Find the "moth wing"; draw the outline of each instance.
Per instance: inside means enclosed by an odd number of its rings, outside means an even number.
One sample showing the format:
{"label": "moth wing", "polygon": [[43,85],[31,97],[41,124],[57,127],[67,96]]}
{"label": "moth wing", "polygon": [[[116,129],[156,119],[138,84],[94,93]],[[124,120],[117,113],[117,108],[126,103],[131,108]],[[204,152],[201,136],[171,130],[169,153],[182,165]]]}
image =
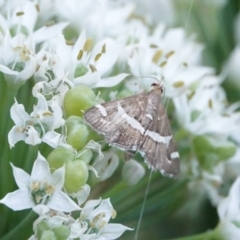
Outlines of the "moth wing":
{"label": "moth wing", "polygon": [[132,154],[134,154],[141,142],[141,132],[144,133],[144,126],[141,126],[141,122],[139,122],[142,117],[142,112],[146,104],[146,100],[148,93],[143,92],[133,96],[118,100],[97,105],[85,112],[84,117],[88,124],[94,129],[100,133],[104,134],[108,143],[111,145],[115,146],[123,150],[129,151]]}
{"label": "moth wing", "polygon": [[149,165],[156,170],[159,169],[163,175],[172,177],[176,177],[179,173],[179,156],[175,142],[171,131],[171,127],[166,113],[164,107],[160,104],[155,114],[151,123],[148,128],[144,134],[143,142],[139,150]]}

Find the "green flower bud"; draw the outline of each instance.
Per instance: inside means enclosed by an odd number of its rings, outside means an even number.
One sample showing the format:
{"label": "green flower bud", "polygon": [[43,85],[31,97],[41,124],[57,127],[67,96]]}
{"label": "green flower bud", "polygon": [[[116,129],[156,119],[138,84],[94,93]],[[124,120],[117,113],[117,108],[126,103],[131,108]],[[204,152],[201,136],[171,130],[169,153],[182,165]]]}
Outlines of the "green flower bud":
{"label": "green flower bud", "polygon": [[53,231],[49,230],[45,230],[47,231],[44,231],[39,239],[42,240],[57,240],[57,239]]}
{"label": "green flower bud", "polygon": [[69,228],[63,225],[56,227],[52,227],[47,223],[49,222],[42,220],[44,221],[39,222],[36,227],[37,229],[37,238],[43,240],[65,240],[69,238],[70,232]]}
{"label": "green flower bud", "polygon": [[81,150],[90,139],[89,138],[90,132],[88,128],[84,123],[83,125],[83,120],[79,117],[75,116],[71,116],[66,120],[67,132],[67,138],[66,140],[68,144],[69,144],[77,150]]}
{"label": "green flower bud", "polygon": [[218,139],[216,140],[215,138],[208,136],[200,135],[202,136],[196,136],[193,140],[193,145],[195,152],[200,164],[204,169],[209,170],[210,170],[217,164],[228,159],[234,155],[236,151],[236,146],[232,143],[228,141],[222,141]]}
{"label": "green flower bud", "polygon": [[135,160],[132,159],[128,161],[124,164],[124,166],[122,170],[122,177],[126,184],[132,186],[138,183],[142,178],[145,174],[145,170],[143,166]]}
{"label": "green flower bud", "polygon": [[216,148],[217,155],[219,156],[220,160],[226,160],[232,157],[236,152],[236,145],[235,145],[231,142],[227,141],[226,143],[225,141],[225,144]]}
{"label": "green flower bud", "polygon": [[80,190],[81,187],[85,185],[88,179],[89,174],[88,169],[88,167],[86,163],[80,160],[74,160],[76,161],[68,162],[65,166],[65,181],[64,185],[67,192],[70,193],[76,192]]}
{"label": "green flower bud", "polygon": [[66,163],[75,159],[75,153],[69,149],[67,149],[63,147],[59,147],[55,149],[48,155],[47,160],[49,164],[51,171],[52,172],[53,172],[57,169],[61,167]]}
{"label": "green flower bud", "polygon": [[61,226],[53,228],[52,230],[55,234],[57,240],[64,240],[68,239],[68,238],[70,234],[70,229],[67,227],[63,225],[61,225]]}
{"label": "green flower bud", "polygon": [[88,167],[86,162],[80,160],[76,160],[76,153],[68,149],[61,147],[55,149],[48,155],[47,160],[50,166],[50,168],[52,172],[61,167],[65,164],[65,179],[64,186],[67,192],[70,193],[79,191],[82,186],[86,184],[89,175],[88,171]]}
{"label": "green flower bud", "polygon": [[44,232],[45,231],[50,229],[50,227],[46,221],[42,221],[38,223],[36,227],[37,229],[36,234],[37,232],[37,239],[40,239]]}
{"label": "green flower bud", "polygon": [[64,100],[64,106],[66,117],[72,116],[73,115],[82,117],[83,115],[83,111],[84,111],[95,105],[96,105],[96,97],[93,91],[89,87],[85,86],[77,86],[77,87],[70,89],[66,94]]}

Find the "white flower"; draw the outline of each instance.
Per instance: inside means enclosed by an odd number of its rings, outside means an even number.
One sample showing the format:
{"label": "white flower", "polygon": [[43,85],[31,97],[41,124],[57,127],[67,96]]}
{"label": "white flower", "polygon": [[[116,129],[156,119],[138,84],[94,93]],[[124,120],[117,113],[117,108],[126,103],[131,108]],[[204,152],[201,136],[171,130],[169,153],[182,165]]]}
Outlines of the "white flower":
{"label": "white flower", "polygon": [[8,83],[14,85],[15,87],[19,87],[25,83],[33,74],[35,70],[35,59],[34,61],[35,46],[31,34],[27,39],[25,35],[18,33],[15,37],[11,38],[8,31],[4,37],[3,43],[0,47],[0,71],[4,73],[5,79]]}
{"label": "white flower", "polygon": [[229,194],[226,198],[221,201],[217,209],[220,220],[220,222],[218,226],[218,229],[224,239],[229,240],[235,240],[239,238],[240,234],[240,230],[239,226],[240,222],[240,177],[238,177],[233,184],[229,192]]}
{"label": "white flower", "polygon": [[[111,204],[109,199],[102,200],[100,199],[98,200],[91,200],[87,202],[82,210],[80,217],[71,228],[71,238],[77,238],[85,240],[89,239],[94,240],[102,239],[100,240],[112,240],[117,238],[121,236],[125,230],[131,230],[131,229],[120,224],[110,224],[108,223],[111,218],[115,218],[117,212],[113,208]],[[87,228],[86,222],[89,226]]]}
{"label": "white flower", "polygon": [[[229,57],[228,61],[225,66],[224,71],[228,76],[228,79],[233,86],[234,87],[236,87],[239,91],[240,89],[240,80],[239,82],[240,70],[239,66],[240,58],[240,42],[233,50],[231,53],[230,57]],[[240,14],[238,15],[240,16]],[[240,21],[240,17],[239,18]]]}
{"label": "white flower", "polygon": [[37,98],[38,95],[40,94],[44,96],[47,102],[48,106],[51,106],[55,100],[56,101],[57,101],[60,107],[61,106],[62,108],[64,97],[66,93],[70,88],[70,86],[74,86],[71,81],[66,78],[59,79],[57,78],[53,80],[52,80],[49,82],[45,81],[41,81],[35,84],[35,85],[32,90],[32,92],[33,96]]}
{"label": "white flower", "polygon": [[85,1],[82,0],[80,4],[78,0],[72,0],[71,2],[64,0],[58,5],[56,1],[56,7],[59,16],[70,21],[74,28],[79,30],[86,29],[88,35],[93,37],[97,41],[107,36],[113,37],[121,35],[122,32],[126,25],[126,22],[132,13],[134,8],[134,4],[130,2],[124,3],[126,4],[121,3],[113,2],[106,0],[97,1],[93,0]]}
{"label": "white flower", "polygon": [[94,169],[96,170],[99,176],[98,180],[103,181],[111,177],[114,172],[118,166],[119,163],[119,159],[117,155],[112,151],[107,151],[109,152],[103,152],[104,156],[103,158],[100,156],[97,158],[93,164]]}
{"label": "white flower", "polygon": [[98,157],[98,159],[102,159],[104,156],[102,152],[101,146],[102,147],[99,143],[92,140],[90,140],[85,146],[84,148],[89,149],[90,149],[95,152],[97,153]]}
{"label": "white flower", "polygon": [[145,19],[144,20],[149,22],[149,24],[156,24],[160,22],[165,22],[169,24],[167,25],[171,25],[174,23],[175,17],[173,2],[168,0],[160,0],[162,1],[156,0],[149,1],[143,0],[139,0],[136,5],[136,14],[141,16]]}
{"label": "white flower", "polygon": [[[128,74],[123,73],[113,76],[108,76],[111,72],[118,58],[122,48],[122,45],[109,38],[103,39],[92,47],[92,39],[87,39],[86,36],[85,31],[82,32],[73,46],[66,43],[65,37],[61,34],[47,42],[43,50],[38,53],[36,57],[37,69],[34,76],[37,81],[44,81],[51,80],[53,74],[53,79],[57,78],[61,79],[67,76],[75,85],[86,85],[93,88],[102,87],[111,87],[116,85],[122,81]],[[48,74],[48,72],[52,73]]]}
{"label": "white flower", "polygon": [[11,0],[5,2],[6,10],[6,14],[8,17],[7,21],[8,23],[8,28],[11,29],[13,28],[16,32],[20,30],[21,31],[27,33],[27,35],[31,34],[33,31],[37,20],[38,14],[36,7],[36,4],[32,1],[11,1]]}
{"label": "white flower", "polygon": [[187,93],[183,94],[179,97],[173,99],[176,110],[177,119],[183,127],[195,135],[208,134],[215,134],[219,136],[228,137],[235,132],[239,132],[240,113],[235,112],[235,107],[226,107],[226,99],[225,94],[223,90],[220,86],[221,79],[215,76],[207,76],[201,80],[195,89],[191,90]]}
{"label": "white flower", "polygon": [[[43,215],[41,215],[34,221],[33,225],[33,229],[34,233],[29,240],[38,240],[39,238],[44,239],[44,234],[50,230],[50,233],[52,230],[52,234],[56,236],[56,235],[60,234],[62,236],[66,236],[69,231],[69,226],[70,226],[75,223],[75,219],[69,214],[66,214],[62,212],[57,212],[53,210],[50,210],[50,211]],[[41,223],[43,223],[46,228],[45,227],[45,230],[43,226],[42,231],[40,230],[41,233],[39,233],[39,225],[41,229]],[[55,233],[54,230],[58,230]]]}
{"label": "white flower", "polygon": [[66,22],[60,22],[62,23],[58,23],[51,26],[44,26],[36,30],[33,35],[34,39],[36,43],[40,43],[44,41],[49,40],[57,36],[62,33],[63,29],[69,24]]}
{"label": "white flower", "polygon": [[19,189],[11,193],[8,193],[0,202],[4,204],[15,211],[32,208],[36,212],[41,215],[46,213],[51,209],[58,211],[68,212],[75,211],[80,209],[77,204],[73,201],[64,193],[60,190],[63,188],[64,180],[65,168],[63,167],[56,170],[52,175],[50,172],[49,166],[47,162],[42,155],[38,152],[38,157],[34,163],[32,171],[31,176],[27,173],[21,169],[16,167],[12,163],[13,172],[16,183],[18,185]]}
{"label": "white flower", "polygon": [[[122,49],[121,45],[112,39],[108,38],[102,40],[95,45],[92,50],[85,49],[87,44],[87,40],[85,35],[85,31],[83,31],[80,36],[73,48],[72,53],[71,65],[76,67],[73,68],[75,75],[73,81],[75,85],[83,84],[89,86],[93,88],[102,87],[111,87],[117,85],[129,74],[121,73],[115,76],[108,77],[108,76],[117,60],[119,56]],[[80,76],[76,76],[79,74],[80,72]]]}
{"label": "white flower", "polygon": [[38,99],[38,104],[34,107],[34,111],[30,115],[26,113],[23,105],[16,102],[11,109],[11,117],[16,125],[11,129],[8,136],[8,140],[11,147],[12,147],[19,141],[24,140],[28,144],[35,145],[39,144],[43,141],[50,145],[50,146],[55,147],[58,145],[61,135],[55,132],[54,129],[58,128],[64,124],[62,117],[63,115],[62,110],[57,101],[52,101],[51,112],[49,109],[46,101],[44,97],[39,93],[37,97]]}
{"label": "white flower", "polygon": [[[199,80],[205,75],[214,72],[210,67],[204,67],[199,65],[200,54],[203,46],[198,45],[191,39],[187,39],[183,29],[172,29],[166,30],[164,25],[159,25],[155,30],[152,36],[146,36],[141,39],[138,39],[139,43],[130,45],[126,49],[126,51],[122,53],[128,56],[128,63],[131,71],[135,78],[128,82],[128,88],[134,88],[130,85],[136,86],[136,82],[140,82],[140,85],[145,89],[149,90],[151,83],[158,81],[164,81],[166,91],[165,96],[172,97],[179,96],[188,89],[191,84]],[[154,75],[155,79],[150,77]]]}
{"label": "white flower", "polygon": [[78,204],[80,206],[86,201],[90,193],[91,188],[90,187],[89,185],[85,184],[85,185],[81,187],[81,188],[78,192],[70,194],[68,195],[74,198],[77,198]]}

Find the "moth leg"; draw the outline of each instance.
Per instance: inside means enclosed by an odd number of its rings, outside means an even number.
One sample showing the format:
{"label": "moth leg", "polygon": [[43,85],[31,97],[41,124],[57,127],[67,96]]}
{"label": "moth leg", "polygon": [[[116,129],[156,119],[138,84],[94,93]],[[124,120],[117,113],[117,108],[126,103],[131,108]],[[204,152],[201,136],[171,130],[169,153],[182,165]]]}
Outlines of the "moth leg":
{"label": "moth leg", "polygon": [[131,151],[126,151],[124,152],[125,156],[125,161],[130,161],[128,160],[132,159],[136,152],[137,151],[133,151],[129,150]]}

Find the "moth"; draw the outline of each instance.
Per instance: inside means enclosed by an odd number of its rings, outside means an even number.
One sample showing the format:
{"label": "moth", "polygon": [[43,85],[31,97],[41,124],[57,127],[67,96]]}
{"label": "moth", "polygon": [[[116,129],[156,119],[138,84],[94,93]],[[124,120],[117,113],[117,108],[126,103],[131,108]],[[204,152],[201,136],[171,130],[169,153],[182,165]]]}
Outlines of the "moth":
{"label": "moth", "polygon": [[109,144],[127,152],[129,154],[134,155],[137,151],[142,155],[149,167],[155,170],[159,170],[164,176],[173,177],[177,177],[179,173],[179,156],[173,136],[171,128],[166,112],[162,103],[162,99],[163,87],[157,83],[153,83],[151,86],[150,91],[141,93],[122,99],[99,104],[91,108],[84,113],[84,118],[88,125],[101,134],[105,135],[106,140]]}

